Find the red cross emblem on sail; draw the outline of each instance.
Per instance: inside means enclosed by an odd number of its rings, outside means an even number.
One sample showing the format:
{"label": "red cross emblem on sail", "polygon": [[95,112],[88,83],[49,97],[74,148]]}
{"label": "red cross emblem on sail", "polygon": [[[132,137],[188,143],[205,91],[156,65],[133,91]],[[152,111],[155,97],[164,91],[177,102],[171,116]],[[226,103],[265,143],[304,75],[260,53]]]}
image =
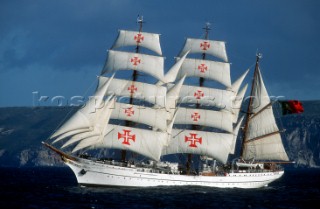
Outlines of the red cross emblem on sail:
{"label": "red cross emblem on sail", "polygon": [[141,59],[138,58],[140,57],[134,57],[130,59],[130,62],[135,66],[139,65],[141,63]]}
{"label": "red cross emblem on sail", "polygon": [[186,136],[185,137],[185,142],[192,142],[188,145],[190,146],[188,147],[197,148],[196,142],[197,143],[202,144],[202,137],[197,138],[197,134],[193,133],[190,133],[190,137]]}
{"label": "red cross emblem on sail", "polygon": [[205,41],[201,43],[200,42],[200,47],[202,50],[206,50],[210,48],[210,43],[206,41]]}
{"label": "red cross emblem on sail", "polygon": [[129,86],[127,90],[132,94],[136,92],[137,90],[137,86],[136,88],[134,84],[133,84]]}
{"label": "red cross emblem on sail", "polygon": [[208,70],[208,68],[205,64],[201,64],[198,66],[198,70],[202,73],[206,73],[204,72]]}
{"label": "red cross emblem on sail", "polygon": [[126,115],[130,117],[130,116],[134,115],[134,112],[133,107],[129,107],[131,108],[126,108],[125,111],[124,111]]}
{"label": "red cross emblem on sail", "polygon": [[135,142],[136,136],[137,135],[133,134],[131,136],[130,132],[131,134],[131,130],[129,130],[123,129],[124,134],[123,132],[123,134],[119,132],[118,133],[118,141],[119,139],[123,139],[123,140],[122,144],[129,145],[130,145],[130,141],[131,139],[134,143]]}
{"label": "red cross emblem on sail", "polygon": [[134,39],[138,45],[140,43],[144,40],[144,36],[143,35],[139,33],[140,34],[138,34],[134,36]]}
{"label": "red cross emblem on sail", "polygon": [[204,97],[204,94],[202,90],[198,90],[194,93],[194,97],[197,99],[202,99],[200,98]]}
{"label": "red cross emblem on sail", "polygon": [[191,114],[191,119],[192,117],[193,121],[198,121],[200,118],[200,114],[197,112],[193,112],[195,113]]}

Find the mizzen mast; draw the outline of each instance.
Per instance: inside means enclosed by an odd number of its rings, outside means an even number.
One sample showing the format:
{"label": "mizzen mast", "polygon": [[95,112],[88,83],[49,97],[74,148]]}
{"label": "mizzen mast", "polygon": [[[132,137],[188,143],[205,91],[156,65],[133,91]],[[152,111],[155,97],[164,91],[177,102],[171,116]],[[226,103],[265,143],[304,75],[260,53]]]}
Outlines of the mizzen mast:
{"label": "mizzen mast", "polygon": [[250,119],[252,113],[253,93],[255,87],[256,81],[255,81],[256,79],[259,67],[259,62],[262,57],[262,55],[261,53],[257,53],[256,58],[256,62],[255,66],[254,75],[252,81],[249,103],[247,108],[246,115],[245,125],[244,127],[242,143],[241,145],[240,158],[243,159],[243,157],[244,147],[248,132],[248,128]]}

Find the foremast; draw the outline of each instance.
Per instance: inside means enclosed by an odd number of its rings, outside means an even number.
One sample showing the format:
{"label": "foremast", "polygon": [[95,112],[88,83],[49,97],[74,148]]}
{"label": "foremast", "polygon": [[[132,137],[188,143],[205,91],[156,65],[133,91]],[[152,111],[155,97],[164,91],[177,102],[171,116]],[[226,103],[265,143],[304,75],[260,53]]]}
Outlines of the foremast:
{"label": "foremast", "polygon": [[[144,21],[143,20],[143,16],[138,15],[137,22],[139,25],[139,33],[137,34],[141,34]],[[134,83],[137,79],[138,78],[138,74],[137,70],[133,70],[132,78],[133,84],[134,86]],[[126,161],[126,157],[127,151],[125,150],[121,150],[121,161],[125,162]],[[135,47],[135,52],[138,53],[140,52],[140,48],[139,41],[137,41],[136,48]],[[133,91],[130,95],[130,97],[129,104],[132,105],[133,103],[134,98],[133,95]],[[126,119],[126,126],[132,126],[134,125],[132,121],[127,121]]]}

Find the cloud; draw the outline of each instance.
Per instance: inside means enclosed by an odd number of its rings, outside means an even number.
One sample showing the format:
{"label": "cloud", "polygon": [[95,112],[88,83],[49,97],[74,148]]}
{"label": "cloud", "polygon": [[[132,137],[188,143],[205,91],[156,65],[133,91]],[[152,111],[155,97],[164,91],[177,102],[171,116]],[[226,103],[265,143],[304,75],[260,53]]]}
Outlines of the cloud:
{"label": "cloud", "polygon": [[[50,65],[52,68],[60,70],[76,70],[85,65],[90,65],[103,62],[106,50],[111,45],[112,41],[108,40],[108,36],[115,36],[116,30],[115,28],[112,33],[108,32],[108,27],[112,26],[114,18],[118,18],[121,14],[114,12],[114,10],[119,10],[123,4],[132,4],[132,1],[81,1],[78,0],[74,1],[23,1],[22,3],[15,1],[5,4],[2,10],[5,13],[1,15],[6,21],[0,23],[1,28],[0,55],[1,66],[2,70],[14,69],[18,67],[27,66],[36,63],[39,65]],[[8,11],[14,11],[12,15]]]}
{"label": "cloud", "polygon": [[[73,76],[80,79],[80,76],[89,76],[90,72],[94,76],[99,73],[104,63],[107,51],[113,43],[119,29],[136,30],[138,26],[135,22],[138,14],[144,15],[146,23],[143,30],[161,34],[162,50],[166,58],[165,69],[169,68],[180,49],[186,37],[201,38],[203,34],[202,27],[207,20],[213,22],[209,37],[213,39],[226,41],[228,55],[232,64],[231,74],[233,80],[239,76],[250,66],[254,63],[257,49],[264,54],[264,58],[261,62],[263,73],[266,77],[266,81],[270,86],[279,85],[275,93],[281,92],[281,84],[285,81],[284,94],[290,94],[290,87],[298,81],[306,85],[299,86],[301,98],[319,97],[311,83],[315,82],[312,77],[317,77],[320,66],[317,60],[317,55],[320,50],[320,43],[316,41],[320,35],[320,30],[316,23],[319,17],[318,9],[320,2],[316,0],[304,1],[295,0],[287,1],[269,0],[271,1],[234,0],[226,1],[213,0],[185,1],[157,0],[152,1],[142,0],[58,0],[54,1],[32,0],[27,1],[11,0],[2,2],[0,9],[0,77],[1,89],[7,89],[3,94],[11,94],[24,91],[26,95],[35,89],[36,82],[43,91],[52,92],[59,87],[55,86],[54,78],[61,82],[61,89],[68,90],[73,81],[66,82],[63,76]],[[29,104],[29,96],[25,98],[8,100],[7,104]],[[299,75],[307,72],[311,77],[304,77]],[[38,81],[47,76],[48,82]],[[82,84],[77,83],[73,85],[85,86],[87,82]],[[29,85],[35,88],[25,88]],[[307,91],[311,93],[302,94]]]}

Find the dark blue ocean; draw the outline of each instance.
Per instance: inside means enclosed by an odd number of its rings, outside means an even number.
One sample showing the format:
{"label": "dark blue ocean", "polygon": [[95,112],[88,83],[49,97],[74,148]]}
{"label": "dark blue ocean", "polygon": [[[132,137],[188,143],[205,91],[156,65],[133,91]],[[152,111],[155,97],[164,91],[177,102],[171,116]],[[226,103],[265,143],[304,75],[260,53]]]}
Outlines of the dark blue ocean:
{"label": "dark blue ocean", "polygon": [[72,172],[69,168],[35,167],[37,168],[0,168],[0,209],[13,208],[90,208],[94,209],[101,208],[199,208],[308,208],[320,208],[320,170],[309,169],[301,170],[289,169],[281,179],[271,184],[267,187],[258,189],[227,189],[196,187],[172,187],[138,188],[100,187],[83,187],[78,185]]}

